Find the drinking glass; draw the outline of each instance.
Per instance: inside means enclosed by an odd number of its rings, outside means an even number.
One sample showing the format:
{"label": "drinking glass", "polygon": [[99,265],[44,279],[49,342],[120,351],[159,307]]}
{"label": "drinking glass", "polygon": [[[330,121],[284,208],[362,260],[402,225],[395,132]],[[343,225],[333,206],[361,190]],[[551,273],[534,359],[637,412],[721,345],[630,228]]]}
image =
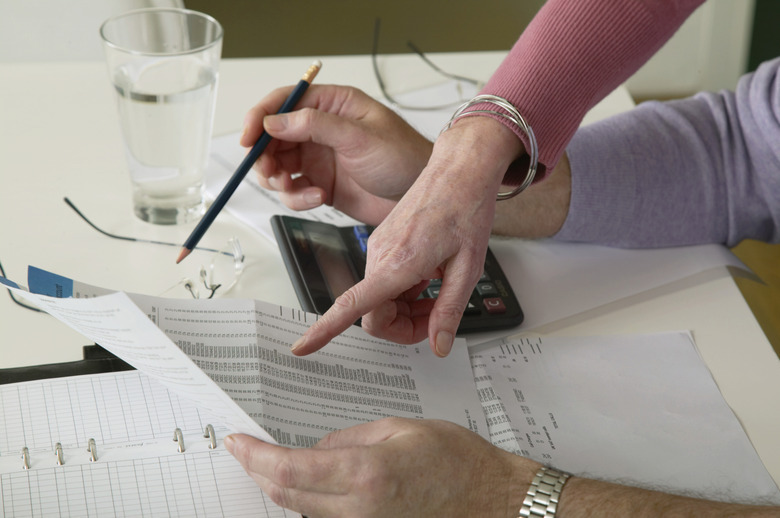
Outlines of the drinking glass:
{"label": "drinking glass", "polygon": [[178,224],[197,220],[204,212],[204,175],[208,161],[223,33],[222,27],[213,17],[191,10],[172,8],[151,8],[124,12],[105,21],[100,28],[109,73],[116,95],[120,123],[131,181],[134,214],[142,220],[158,224]]}

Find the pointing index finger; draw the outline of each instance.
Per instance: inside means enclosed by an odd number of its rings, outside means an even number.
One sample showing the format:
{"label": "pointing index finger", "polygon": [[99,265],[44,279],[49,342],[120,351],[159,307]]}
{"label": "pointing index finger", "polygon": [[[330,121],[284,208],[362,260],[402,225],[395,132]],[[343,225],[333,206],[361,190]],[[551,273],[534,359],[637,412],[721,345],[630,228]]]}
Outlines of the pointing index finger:
{"label": "pointing index finger", "polygon": [[401,276],[386,276],[378,274],[368,276],[354,285],[337,298],[331,308],[314,323],[300,339],[293,344],[291,350],[293,354],[301,356],[312,353],[322,348],[331,340],[350,327],[361,317],[379,305],[383,301],[394,298],[416,284],[419,280],[408,285]]}

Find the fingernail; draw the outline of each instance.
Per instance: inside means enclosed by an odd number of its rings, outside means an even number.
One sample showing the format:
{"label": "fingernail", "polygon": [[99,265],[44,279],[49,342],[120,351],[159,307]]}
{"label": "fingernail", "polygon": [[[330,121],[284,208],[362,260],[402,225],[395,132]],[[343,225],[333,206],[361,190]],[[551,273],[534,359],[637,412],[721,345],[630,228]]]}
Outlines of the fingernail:
{"label": "fingernail", "polygon": [[276,176],[271,176],[267,179],[269,184],[273,189],[277,190],[281,190],[281,182],[280,182],[278,177]]}
{"label": "fingernail", "polygon": [[309,207],[314,207],[318,206],[322,204],[322,193],[319,191],[306,191],[303,196],[304,200]]}
{"label": "fingernail", "polygon": [[305,336],[299,338],[296,342],[295,341],[291,347],[291,352],[295,353],[298,350],[304,345],[305,341]]}
{"label": "fingernail", "polygon": [[287,128],[288,124],[288,118],[287,114],[278,114],[276,115],[270,115],[265,117],[263,122],[266,130],[273,131],[281,131]]}
{"label": "fingernail", "polygon": [[244,118],[242,131],[240,137],[239,142],[242,142],[249,130],[249,114],[247,114]]}
{"label": "fingernail", "polygon": [[451,333],[444,331],[442,331],[437,334],[435,341],[435,350],[437,355],[441,357],[447,356],[450,352],[452,347],[453,341],[453,337]]}
{"label": "fingernail", "polygon": [[232,454],[235,444],[235,440],[232,435],[228,435],[223,439],[223,443],[227,451]]}

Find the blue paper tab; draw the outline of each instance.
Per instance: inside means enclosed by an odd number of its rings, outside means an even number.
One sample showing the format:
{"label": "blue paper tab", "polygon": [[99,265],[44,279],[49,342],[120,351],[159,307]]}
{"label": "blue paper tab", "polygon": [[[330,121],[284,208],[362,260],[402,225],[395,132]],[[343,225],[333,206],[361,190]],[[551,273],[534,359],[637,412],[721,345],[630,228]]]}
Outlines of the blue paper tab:
{"label": "blue paper tab", "polygon": [[59,298],[68,298],[73,296],[73,280],[29,265],[28,270],[28,283],[30,292],[43,295]]}

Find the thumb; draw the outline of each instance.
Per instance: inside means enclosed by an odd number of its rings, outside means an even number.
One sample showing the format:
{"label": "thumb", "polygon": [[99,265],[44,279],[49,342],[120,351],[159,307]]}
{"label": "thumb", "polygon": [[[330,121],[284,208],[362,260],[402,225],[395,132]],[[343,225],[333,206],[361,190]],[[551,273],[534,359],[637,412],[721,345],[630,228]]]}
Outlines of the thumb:
{"label": "thumb", "polygon": [[266,116],[263,120],[264,129],[274,138],[291,142],[304,142],[309,141],[336,149],[346,145],[359,135],[355,134],[359,130],[354,122],[341,116],[312,108],[304,108],[289,113],[270,115]]}
{"label": "thumb", "polygon": [[280,137],[283,136],[289,125],[289,114],[285,113],[284,114],[268,115],[263,119],[264,130],[276,137]]}

